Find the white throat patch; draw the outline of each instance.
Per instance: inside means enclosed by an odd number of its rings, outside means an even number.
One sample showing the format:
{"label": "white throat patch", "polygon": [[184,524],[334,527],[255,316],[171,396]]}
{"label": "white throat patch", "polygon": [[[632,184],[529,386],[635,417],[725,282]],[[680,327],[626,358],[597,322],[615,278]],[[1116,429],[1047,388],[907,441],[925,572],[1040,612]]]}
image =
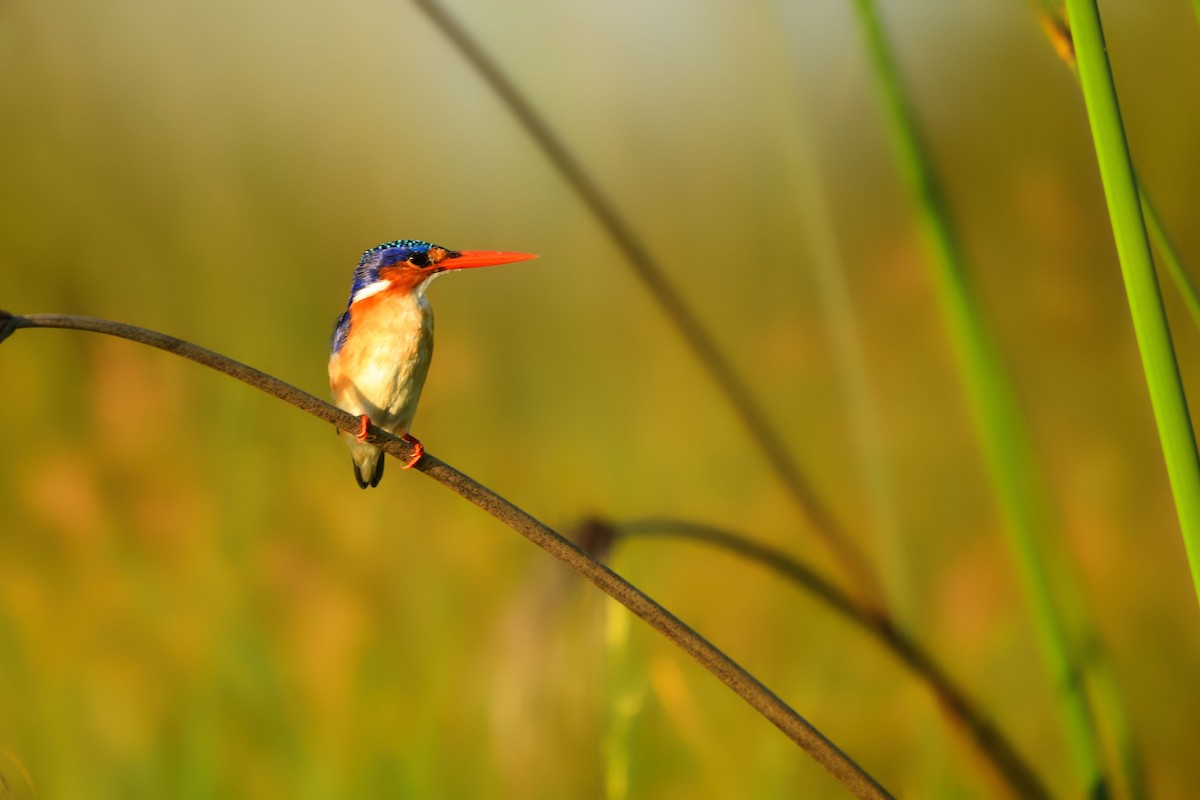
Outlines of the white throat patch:
{"label": "white throat patch", "polygon": [[392,281],[386,280],[379,280],[364,287],[356,292],[351,300],[351,304],[355,303],[379,293],[390,287]]}

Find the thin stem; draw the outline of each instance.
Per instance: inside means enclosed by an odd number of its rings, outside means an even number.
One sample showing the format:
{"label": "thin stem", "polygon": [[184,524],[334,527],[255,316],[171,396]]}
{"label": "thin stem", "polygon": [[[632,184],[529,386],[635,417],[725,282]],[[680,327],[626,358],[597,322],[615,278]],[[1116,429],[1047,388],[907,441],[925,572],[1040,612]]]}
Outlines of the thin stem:
{"label": "thin stem", "polygon": [[[1088,677],[1103,718],[1110,727],[1125,781],[1127,794],[1133,800],[1148,796],[1143,761],[1114,672],[1111,658],[1093,631],[1090,636]],[[1140,204],[1152,239],[1195,325],[1200,328],[1200,294],[1145,187],[1135,175]],[[1037,13],[1048,40],[1082,90],[1072,33],[1062,10],[1051,8]]]}
{"label": "thin stem", "polygon": [[1056,699],[1076,764],[1089,793],[1106,791],[1099,743],[1077,653],[1069,641],[1066,626],[1051,589],[1050,575],[1039,543],[1051,537],[1040,505],[1036,467],[1008,378],[971,285],[965,258],[949,216],[948,206],[920,135],[873,0],[855,0],[856,9],[906,178],[917,200],[919,216],[928,248],[937,292],[993,485],[1005,522],[1005,528],[1030,601],[1042,651],[1053,679]]}
{"label": "thin stem", "polygon": [[667,278],[665,271],[580,161],[511,79],[469,33],[434,0],[413,0],[475,69],[506,106],[601,225],[655,301],[731,405],[766,460],[810,524],[833,553],[866,602],[882,606],[880,582],[870,564],[818,496],[811,482],[791,457],[780,436],[748,388],[695,313]]}
{"label": "thin stem", "polygon": [[1018,798],[1049,798],[1049,793],[1038,777],[1007,738],[974,704],[927,650],[898,627],[893,620],[866,612],[839,588],[825,579],[811,566],[777,548],[713,526],[672,519],[649,519],[609,525],[616,539],[676,538],[707,544],[764,566],[807,593],[876,639],[903,663],[917,678],[928,686],[954,721],[961,725],[980,752]]}
{"label": "thin stem", "polygon": [[[1152,241],[1162,257],[1167,269],[1195,324],[1200,328],[1200,292],[1183,263],[1182,257],[1168,233],[1155,205],[1135,172],[1135,178],[1138,188],[1138,194],[1144,218]],[[1071,31],[1068,22],[1055,9],[1036,13],[1050,43],[1082,89]],[[1200,8],[1200,0],[1195,1]]]}
{"label": "thin stem", "polygon": [[[746,670],[635,586],[549,527],[505,499],[427,452],[414,467],[484,510],[566,564],[608,594],[697,661],[804,750],[858,798],[889,798],[889,794],[851,759]],[[135,326],[96,318],[50,314],[19,316],[0,311],[0,342],[21,328],[62,328],[102,333],[155,347],[191,360],[245,382],[347,432],[356,432],[360,419],[270,375],[183,340]],[[412,455],[412,445],[371,425],[367,441],[394,457],[407,461]]]}
{"label": "thin stem", "polygon": [[1184,265],[1182,259],[1154,205],[1139,182],[1139,197],[1145,220],[1151,237],[1195,325],[1200,328],[1200,293]]}
{"label": "thin stem", "polygon": [[1153,262],[1140,199],[1105,44],[1099,12],[1094,0],[1068,0],[1067,7],[1084,97],[1134,327],[1195,589],[1200,601],[1200,459]]}

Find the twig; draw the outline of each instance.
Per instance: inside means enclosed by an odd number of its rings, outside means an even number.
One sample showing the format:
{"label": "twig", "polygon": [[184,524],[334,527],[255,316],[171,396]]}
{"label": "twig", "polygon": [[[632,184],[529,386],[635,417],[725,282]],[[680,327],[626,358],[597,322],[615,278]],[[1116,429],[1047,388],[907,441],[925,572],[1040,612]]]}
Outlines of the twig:
{"label": "twig", "polygon": [[463,27],[434,0],[412,0],[429,17],[502,100],[608,234],[653,298],[728,400],[762,454],[820,538],[825,542],[867,605],[883,606],[883,594],[878,578],[865,556],[833,516],[783,444],[783,439],[700,320],[667,278],[666,272],[582,164],[523,93]]}
{"label": "twig", "polygon": [[[737,663],[640,590],[555,531],[490,490],[427,452],[414,467],[484,510],[578,572],[695,659],[833,774],[851,793],[860,798],[889,798],[889,794],[847,755]],[[89,317],[49,314],[18,316],[0,312],[0,341],[21,328],[61,328],[97,332],[152,346],[191,360],[245,382],[347,432],[357,432],[360,419],[274,377],[195,344],[140,327]],[[371,425],[367,441],[395,457],[408,461],[411,455],[411,445]]]}
{"label": "twig", "polygon": [[[889,618],[865,613],[852,599],[805,563],[774,547],[716,527],[672,519],[650,519],[621,523],[609,523],[608,527],[617,539],[652,538],[677,538],[708,544],[767,567],[813,596],[879,641],[933,692],[951,717],[963,727],[987,761],[991,763],[1016,796],[1022,798],[1050,798],[1049,793],[1038,777],[1003,733],[976,707],[965,693],[922,646],[903,631]],[[597,528],[599,523],[593,521],[589,528]]]}

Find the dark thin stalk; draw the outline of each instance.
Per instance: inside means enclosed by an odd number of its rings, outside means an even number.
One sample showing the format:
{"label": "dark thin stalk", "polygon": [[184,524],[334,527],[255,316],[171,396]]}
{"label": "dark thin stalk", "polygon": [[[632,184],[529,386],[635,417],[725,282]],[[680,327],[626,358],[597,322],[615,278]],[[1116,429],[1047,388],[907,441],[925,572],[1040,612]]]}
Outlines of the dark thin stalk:
{"label": "dark thin stalk", "polygon": [[[414,467],[457,494],[464,497],[575,570],[691,656],[773,724],[839,780],[856,798],[890,798],[887,792],[840,749],[742,667],[635,586],[552,529],[471,478],[427,452]],[[191,360],[242,381],[347,432],[357,432],[359,418],[270,375],[184,340],[135,326],[97,318],[51,314],[19,316],[0,311],[0,342],[21,328],[61,328],[102,333],[155,347]],[[392,456],[406,461],[411,457],[411,445],[371,425],[367,440]]]}
{"label": "dark thin stalk", "polygon": [[807,564],[778,549],[733,532],[707,525],[669,519],[651,519],[609,525],[617,539],[675,538],[707,544],[764,566],[808,593],[880,642],[932,691],[947,712],[966,732],[984,758],[993,766],[1015,795],[1022,798],[1050,798],[1049,793],[1036,774],[1002,732],[977,708],[966,694],[923,647],[888,618],[864,612],[852,599]]}
{"label": "dark thin stalk", "polygon": [[511,79],[469,33],[434,0],[412,0],[426,14],[496,93],[601,225],[655,301],[731,405],[765,459],[820,538],[825,542],[866,602],[880,607],[883,603],[879,579],[861,550],[857,547],[818,496],[812,484],[792,458],[776,430],[748,388],[695,313],[669,281],[666,272],[584,166]]}

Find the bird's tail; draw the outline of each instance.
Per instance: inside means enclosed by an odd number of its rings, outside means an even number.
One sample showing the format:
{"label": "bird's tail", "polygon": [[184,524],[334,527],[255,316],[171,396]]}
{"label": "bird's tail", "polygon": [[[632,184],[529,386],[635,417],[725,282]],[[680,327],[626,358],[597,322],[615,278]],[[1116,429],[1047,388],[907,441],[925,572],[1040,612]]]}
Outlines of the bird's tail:
{"label": "bird's tail", "polygon": [[352,463],[355,480],[361,488],[376,487],[379,483],[383,475],[386,459],[382,451],[378,448],[368,444],[357,442],[352,435],[343,435],[351,451]]}
{"label": "bird's tail", "polygon": [[377,450],[374,456],[361,462],[355,460],[352,465],[355,477],[360,488],[377,487],[382,477],[386,460],[383,456],[382,452]]}

